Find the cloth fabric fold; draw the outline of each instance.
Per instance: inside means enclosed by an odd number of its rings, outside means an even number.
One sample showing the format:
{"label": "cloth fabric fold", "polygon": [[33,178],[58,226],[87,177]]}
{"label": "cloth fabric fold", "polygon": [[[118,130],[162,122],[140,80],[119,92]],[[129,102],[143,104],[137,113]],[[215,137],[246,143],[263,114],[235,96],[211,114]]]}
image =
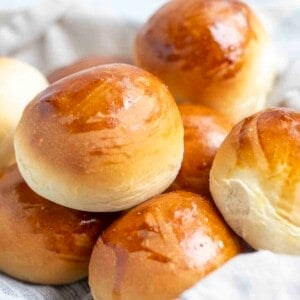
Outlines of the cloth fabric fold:
{"label": "cloth fabric fold", "polygon": [[48,72],[56,68],[69,63],[83,56],[90,55],[106,55],[131,57],[132,48],[133,42],[138,26],[137,22],[125,20],[120,20],[107,17],[95,12],[82,1],[78,0],[43,0],[31,8],[15,12],[0,12],[0,55],[5,56],[12,56],[28,62],[44,72]]}
{"label": "cloth fabric fold", "polygon": [[197,300],[201,299],[210,300],[226,300],[233,299],[254,300],[258,299],[271,300],[276,300],[299,299],[300,295],[300,283],[299,279],[300,271],[300,257],[276,254],[266,251],[261,251],[252,253],[240,255],[227,262],[224,266],[208,276],[182,295],[181,300]]}

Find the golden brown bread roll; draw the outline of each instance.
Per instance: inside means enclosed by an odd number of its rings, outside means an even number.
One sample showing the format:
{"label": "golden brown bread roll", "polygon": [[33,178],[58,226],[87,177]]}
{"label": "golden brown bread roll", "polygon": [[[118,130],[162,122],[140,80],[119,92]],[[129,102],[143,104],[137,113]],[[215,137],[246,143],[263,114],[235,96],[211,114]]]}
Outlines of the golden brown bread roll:
{"label": "golden brown bread roll", "polygon": [[53,84],[30,103],[25,110],[16,132],[15,139],[16,158],[21,173],[28,184],[35,192],[52,201],[71,208],[89,211],[117,211],[132,207],[167,189],[175,179],[180,168],[183,154],[183,124],[176,103],[165,85],[149,73],[132,66],[121,64],[113,64],[96,67],[67,77]]}
{"label": "golden brown bread roll", "polygon": [[47,81],[39,71],[33,67],[25,63],[15,59],[7,57],[0,57],[0,171],[5,169],[8,166],[14,163],[15,159],[13,145],[13,137],[15,129],[21,117],[21,115],[26,105],[31,101],[33,97],[47,86]]}
{"label": "golden brown bread roll", "polygon": [[4,172],[0,177],[0,271],[10,275],[18,279],[34,283],[47,284],[64,284],[73,282],[86,276],[91,252],[96,241],[102,230],[115,216],[111,214],[88,213],[74,210],[57,205],[35,194],[27,185],[21,176],[15,164]]}
{"label": "golden brown bread roll", "polygon": [[269,109],[247,118],[234,127],[218,151],[213,164],[210,177],[210,189],[214,200],[229,225],[255,249],[262,249],[291,254],[300,254],[300,205],[299,201],[300,165],[299,157],[300,153],[300,113],[287,109],[278,108]]}
{"label": "golden brown bread roll", "polygon": [[135,51],[135,63],[161,78],[168,86],[178,102],[189,102],[206,105],[222,113],[234,122],[263,108],[274,77],[274,56],[270,41],[263,27],[249,7],[241,2],[234,0],[175,0],[169,2],[156,12],[140,30],[136,38]]}
{"label": "golden brown bread roll", "polygon": [[224,117],[220,114],[204,106],[196,105],[183,104],[178,106],[183,121],[184,129],[184,155],[182,165],[176,179],[171,186],[169,190],[177,190],[182,189],[203,195],[209,196],[209,174],[213,160],[218,149],[232,127],[231,123]]}
{"label": "golden brown bread roll", "polygon": [[103,56],[90,56],[79,59],[71,64],[70,64],[57,69],[50,73],[47,77],[47,78],[50,84],[65,77],[80,71],[87,69],[91,67],[98,66],[103,64],[120,63],[129,63],[130,65],[131,61],[130,60],[123,57]]}
{"label": "golden brown bread roll", "polygon": [[221,265],[240,251],[241,247],[238,239],[225,223],[212,202],[205,198],[189,192],[179,191],[160,195],[136,207],[108,227],[100,237],[93,251],[89,268],[89,282],[93,296],[95,300],[104,299],[108,300],[113,299],[173,299],[206,275]]}

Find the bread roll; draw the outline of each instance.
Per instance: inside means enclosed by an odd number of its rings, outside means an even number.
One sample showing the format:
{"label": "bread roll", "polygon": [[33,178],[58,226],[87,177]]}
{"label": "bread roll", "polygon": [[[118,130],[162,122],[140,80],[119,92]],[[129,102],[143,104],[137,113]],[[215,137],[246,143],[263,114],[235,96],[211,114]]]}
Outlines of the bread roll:
{"label": "bread roll", "polygon": [[271,88],[275,71],[274,56],[270,41],[262,25],[248,6],[239,1],[233,0],[175,0],[169,2],[156,12],[139,31],[136,39],[135,50],[135,61],[137,65],[155,74],[167,84],[177,101],[206,105],[222,113],[235,123],[244,117],[258,111],[264,107],[267,94]]}
{"label": "bread roll", "polygon": [[232,126],[230,122],[224,117],[218,113],[206,107],[198,105],[193,105],[183,104],[178,106],[183,121],[184,129],[184,155],[182,165],[176,179],[171,186],[169,190],[178,190],[182,189],[208,196],[210,195],[209,188],[209,174],[211,166],[217,150],[229,132]]}
{"label": "bread roll", "polygon": [[65,77],[75,73],[86,69],[91,67],[98,66],[103,64],[120,63],[131,63],[129,59],[124,58],[120,57],[106,56],[89,56],[80,59],[76,61],[71,64],[64,66],[55,70],[48,75],[47,78],[50,83],[52,83]]}
{"label": "bread roll", "polygon": [[300,255],[300,204],[299,200],[300,166],[299,158],[300,150],[300,114],[292,110],[278,108],[276,109],[269,109],[247,118],[236,125],[221,146],[214,160],[210,176],[210,189],[214,200],[225,219],[235,232],[246,240],[254,249],[266,249],[276,252]]}
{"label": "bread roll", "polygon": [[73,282],[86,276],[91,252],[96,241],[101,232],[115,215],[109,214],[99,214],[82,212],[59,206],[37,195],[28,187],[18,171],[17,166],[13,165],[4,172],[0,177],[0,271],[12,276],[18,279],[34,283],[45,284],[65,284]]}
{"label": "bread roll", "polygon": [[180,295],[183,291],[220,266],[226,261],[241,251],[239,240],[222,219],[212,202],[205,198],[189,192],[178,191],[172,193],[162,194],[136,207],[108,227],[100,237],[93,251],[89,268],[89,282],[94,300],[103,299],[107,300],[114,299],[173,299]]}
{"label": "bread roll", "polygon": [[53,84],[36,98],[26,108],[15,135],[15,145],[17,161],[20,171],[28,185],[38,194],[61,205],[86,211],[118,211],[132,207],[167,189],[175,179],[180,168],[183,154],[183,125],[178,109],[172,96],[165,85],[149,73],[132,66],[120,64],[113,64],[96,67],[67,77]]}
{"label": "bread roll", "polygon": [[13,138],[14,132],[23,110],[27,104],[31,101],[33,97],[47,86],[47,82],[43,75],[37,70],[31,66],[25,63],[15,59],[6,57],[0,57],[0,172],[4,170],[6,167],[13,163],[15,159],[13,145]]}

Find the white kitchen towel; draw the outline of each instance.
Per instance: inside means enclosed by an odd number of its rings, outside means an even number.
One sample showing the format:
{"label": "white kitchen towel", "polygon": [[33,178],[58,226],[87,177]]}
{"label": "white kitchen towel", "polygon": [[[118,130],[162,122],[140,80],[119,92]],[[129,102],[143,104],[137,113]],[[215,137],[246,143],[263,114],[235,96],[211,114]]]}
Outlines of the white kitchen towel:
{"label": "white kitchen towel", "polygon": [[234,258],[219,269],[201,281],[195,286],[183,294],[181,298],[183,300],[262,300],[295,300],[300,299],[300,256],[277,255],[267,251],[260,251],[249,254],[240,255]]}
{"label": "white kitchen towel", "polygon": [[[26,10],[18,11],[0,12],[0,55],[13,56],[31,63],[46,73],[60,66],[87,55],[109,55],[131,57],[133,41],[139,24],[135,20],[111,19],[87,6],[85,1],[77,0],[41,0],[37,5]],[[185,300],[212,299],[252,299],[270,299],[274,300],[291,299],[300,299],[300,257],[286,256],[263,251],[238,256],[200,282],[194,287],[183,294],[181,298]],[[270,96],[270,105],[279,105],[290,106],[300,110],[300,0],[249,0],[263,20],[273,39],[278,52],[277,61],[280,71],[276,84]],[[52,287],[26,284],[0,274],[0,300],[21,299],[47,299],[86,300],[91,298],[86,279],[72,285],[60,287]]]}
{"label": "white kitchen towel", "polygon": [[83,300],[89,300],[91,299],[88,285],[86,280],[82,280],[74,284],[70,285],[62,286],[58,287],[35,285],[24,283],[21,282],[0,274],[0,300],[19,300],[23,299],[30,300],[74,300],[78,299]]}
{"label": "white kitchen towel", "polygon": [[0,12],[0,55],[13,56],[30,63],[46,73],[60,66],[71,62],[80,57],[88,55],[107,55],[131,57],[133,41],[138,26],[136,22],[127,20],[113,19],[95,12],[81,0],[43,0],[29,9],[15,12]]}

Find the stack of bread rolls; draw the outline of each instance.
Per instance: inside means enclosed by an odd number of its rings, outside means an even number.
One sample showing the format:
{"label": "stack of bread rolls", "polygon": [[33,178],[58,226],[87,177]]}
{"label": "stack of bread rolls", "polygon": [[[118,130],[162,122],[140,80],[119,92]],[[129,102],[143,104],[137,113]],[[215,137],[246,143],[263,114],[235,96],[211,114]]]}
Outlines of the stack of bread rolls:
{"label": "stack of bread rolls", "polygon": [[[14,83],[7,74],[7,98],[1,99],[8,120],[13,109],[10,101],[16,101],[18,113],[9,129],[4,126],[3,136],[14,135],[14,153],[11,149],[0,160],[3,166],[0,177],[0,271],[24,281],[47,284],[63,284],[73,282],[88,275],[92,294],[95,299],[173,299],[234,256],[244,251],[242,238],[256,249],[267,249],[278,252],[300,254],[300,220],[298,200],[298,185],[300,138],[298,133],[300,114],[289,110],[279,109],[263,110],[275,73],[271,43],[262,25],[248,6],[236,0],[173,0],[158,10],[138,32],[133,55],[136,66],[124,64],[121,58],[87,58],[53,72],[48,78],[51,83],[47,88],[43,77],[41,90],[35,90],[31,103],[25,94],[15,100],[9,89]],[[10,148],[3,137],[0,152]],[[40,86],[38,79],[31,75],[32,85]],[[6,168],[13,160],[5,158],[15,156],[17,164]],[[0,79],[2,74],[0,58]]]}

